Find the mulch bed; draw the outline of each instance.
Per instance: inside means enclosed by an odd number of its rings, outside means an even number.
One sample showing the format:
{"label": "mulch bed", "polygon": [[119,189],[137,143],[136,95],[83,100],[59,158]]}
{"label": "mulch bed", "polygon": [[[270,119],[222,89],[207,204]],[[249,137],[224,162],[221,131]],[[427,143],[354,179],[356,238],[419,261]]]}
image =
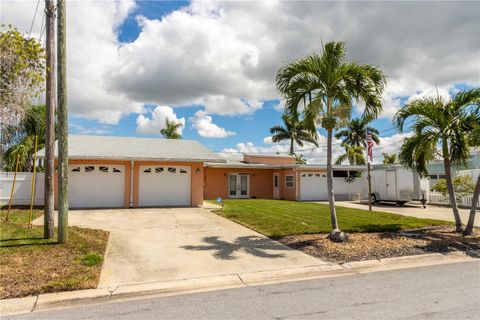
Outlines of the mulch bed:
{"label": "mulch bed", "polygon": [[287,236],[279,239],[280,242],[293,248],[326,261],[338,263],[412,255],[432,253],[444,253],[452,251],[462,251],[473,256],[478,256],[480,253],[480,230],[476,228],[473,235],[465,237],[455,232],[453,227],[447,226],[442,226],[395,232],[373,233],[351,233],[348,241],[341,243],[335,243],[327,239],[327,234],[314,234]]}

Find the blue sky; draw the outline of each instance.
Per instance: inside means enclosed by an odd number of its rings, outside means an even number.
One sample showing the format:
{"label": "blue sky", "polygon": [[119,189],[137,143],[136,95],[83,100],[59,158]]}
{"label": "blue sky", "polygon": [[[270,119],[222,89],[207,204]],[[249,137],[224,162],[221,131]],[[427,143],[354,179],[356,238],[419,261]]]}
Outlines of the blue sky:
{"label": "blue sky", "polygon": [[[273,144],[268,139],[270,127],[281,123],[281,113],[276,108],[279,97],[275,89],[275,74],[282,65],[313,52],[320,52],[322,43],[330,41],[346,41],[348,59],[379,66],[387,75],[387,85],[383,97],[383,114],[371,124],[382,132],[381,145],[373,149],[377,160],[382,152],[397,152],[406,135],[392,130],[391,120],[398,107],[410,99],[438,94],[445,97],[459,90],[480,85],[478,24],[480,13],[478,2],[396,2],[394,6],[386,2],[365,2],[275,1],[168,1],[113,0],[91,2],[67,1],[67,19],[68,95],[71,133],[157,137],[166,117],[184,123],[183,138],[197,140],[216,151],[233,152],[288,152],[288,144]],[[2,0],[1,21],[27,33],[32,29],[31,36],[41,38],[43,3],[32,0],[22,1]],[[319,129],[319,149],[302,152],[310,162],[325,163],[325,132]],[[336,140],[334,158],[344,151]],[[361,115],[357,109],[354,117]]]}

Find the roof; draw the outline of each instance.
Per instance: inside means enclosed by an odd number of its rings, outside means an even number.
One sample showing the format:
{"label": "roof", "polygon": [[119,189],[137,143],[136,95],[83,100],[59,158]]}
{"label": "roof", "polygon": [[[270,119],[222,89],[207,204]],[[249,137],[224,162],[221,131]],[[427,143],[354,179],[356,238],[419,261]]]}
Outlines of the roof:
{"label": "roof", "polygon": [[[69,135],[68,139],[68,152],[69,159],[89,159],[130,160],[156,160],[173,161],[210,162],[226,162],[223,158],[196,141],[191,140],[148,138],[105,136],[81,135]],[[45,149],[41,149],[37,154],[42,159],[45,155]],[[55,142],[55,157],[57,157],[57,142]]]}
{"label": "roof", "polygon": [[243,155],[253,157],[267,157],[272,158],[270,157],[279,158],[295,158],[295,156],[294,155],[290,155],[266,153],[243,153]]}
{"label": "roof", "polygon": [[295,165],[275,165],[259,163],[247,163],[242,161],[227,159],[225,163],[218,163],[206,162],[205,165],[206,167],[219,168],[232,168],[253,169],[277,169],[294,168],[297,166]]}
{"label": "roof", "polygon": [[[335,170],[366,170],[368,166],[364,165],[334,165],[331,167]],[[304,170],[325,170],[327,169],[327,165],[322,165],[308,164],[306,165],[299,165],[298,168],[299,171]]]}

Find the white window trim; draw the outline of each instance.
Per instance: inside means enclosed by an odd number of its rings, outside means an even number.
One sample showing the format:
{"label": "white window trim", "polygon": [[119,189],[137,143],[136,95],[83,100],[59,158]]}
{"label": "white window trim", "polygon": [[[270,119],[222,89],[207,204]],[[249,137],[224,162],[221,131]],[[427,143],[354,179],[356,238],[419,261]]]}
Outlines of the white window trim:
{"label": "white window trim", "polygon": [[[285,175],[285,187],[288,188],[295,188],[295,179],[294,175]],[[292,186],[288,186],[287,176],[288,177],[292,177]]]}

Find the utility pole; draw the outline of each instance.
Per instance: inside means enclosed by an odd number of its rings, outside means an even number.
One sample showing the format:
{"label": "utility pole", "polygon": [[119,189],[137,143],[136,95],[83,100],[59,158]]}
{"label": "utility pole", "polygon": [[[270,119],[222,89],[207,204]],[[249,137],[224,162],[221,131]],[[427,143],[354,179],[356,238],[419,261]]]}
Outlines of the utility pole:
{"label": "utility pole", "polygon": [[66,0],[57,0],[57,25],[58,29],[57,38],[58,83],[58,171],[58,242],[63,244],[68,242],[68,130],[67,91],[66,66]]}
{"label": "utility pole", "polygon": [[44,215],[44,238],[49,239],[54,238],[54,160],[55,126],[56,89],[56,70],[55,31],[55,5],[53,0],[45,0],[46,28],[46,127],[45,150],[45,172]]}

